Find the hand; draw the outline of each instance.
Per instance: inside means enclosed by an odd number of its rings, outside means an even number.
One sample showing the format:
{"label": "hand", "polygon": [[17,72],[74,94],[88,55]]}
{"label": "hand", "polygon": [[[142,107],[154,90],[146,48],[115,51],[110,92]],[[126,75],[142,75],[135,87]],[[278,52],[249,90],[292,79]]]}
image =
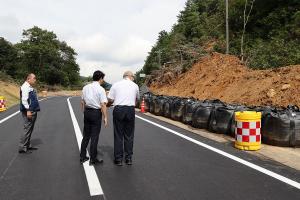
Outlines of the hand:
{"label": "hand", "polygon": [[32,112],[31,111],[27,111],[27,117],[28,119],[32,119]]}
{"label": "hand", "polygon": [[103,120],[105,128],[109,127],[108,126],[108,120],[109,119],[105,118]]}

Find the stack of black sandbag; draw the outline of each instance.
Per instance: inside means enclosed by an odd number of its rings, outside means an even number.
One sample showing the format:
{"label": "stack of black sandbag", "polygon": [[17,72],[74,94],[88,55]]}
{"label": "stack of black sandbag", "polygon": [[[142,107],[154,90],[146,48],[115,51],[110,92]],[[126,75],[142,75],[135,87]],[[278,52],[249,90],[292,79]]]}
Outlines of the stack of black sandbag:
{"label": "stack of black sandbag", "polygon": [[158,97],[154,95],[152,95],[150,101],[150,105],[149,112],[154,114],[155,106],[155,102]]}
{"label": "stack of black sandbag", "polygon": [[182,122],[189,125],[192,125],[193,115],[193,114],[196,110],[201,104],[202,102],[203,104],[203,101],[195,100],[197,99],[190,98],[189,100],[188,98],[183,109],[183,111]]}
{"label": "stack of black sandbag", "polygon": [[165,103],[164,101],[163,112],[163,116],[167,118],[171,118],[171,109],[173,105],[173,101],[177,98],[175,97],[167,97]]}
{"label": "stack of black sandbag", "polygon": [[153,95],[154,96],[156,95],[154,95],[150,92],[148,92],[144,94],[140,100],[141,102],[144,97],[145,105],[145,111],[149,112],[150,110],[151,103]]}
{"label": "stack of black sandbag", "polygon": [[221,134],[226,134],[235,137],[235,112],[249,110],[248,108],[242,105],[236,104],[225,104],[214,108],[211,113],[211,115],[209,121],[208,129],[209,131]]}
{"label": "stack of black sandbag", "polygon": [[158,96],[153,100],[154,102],[154,114],[159,116],[163,116],[164,114],[164,106],[165,102],[169,99],[167,97],[163,96]]}
{"label": "stack of black sandbag", "polygon": [[298,106],[289,106],[285,109],[277,109],[279,108],[272,109],[268,109],[263,117],[262,130],[262,141],[267,144],[279,146],[288,146],[293,147],[300,146],[300,112]]}
{"label": "stack of black sandbag", "polygon": [[212,132],[234,136],[235,136],[235,117],[234,113],[240,111],[256,111],[262,113],[262,124],[261,131],[263,143],[279,146],[287,146],[296,147],[300,146],[300,109],[296,106],[289,106],[286,108],[278,108],[267,106],[248,107],[237,104],[227,104],[217,99],[215,100],[208,100],[200,101],[193,98],[186,98],[167,96],[156,96],[149,92],[143,95],[145,102],[145,109],[150,112],[156,115],[161,116],[185,123],[196,128],[206,129]]}
{"label": "stack of black sandbag", "polygon": [[171,119],[178,121],[182,121],[183,114],[183,110],[185,105],[188,100],[187,98],[175,98],[172,102],[170,110],[171,110]]}
{"label": "stack of black sandbag", "polygon": [[200,104],[195,110],[195,111],[192,116],[192,126],[196,128],[204,129],[208,129],[208,127],[210,119],[211,114],[213,110],[219,107],[224,107],[225,105],[224,103],[219,100],[204,100],[204,101],[200,103]]}

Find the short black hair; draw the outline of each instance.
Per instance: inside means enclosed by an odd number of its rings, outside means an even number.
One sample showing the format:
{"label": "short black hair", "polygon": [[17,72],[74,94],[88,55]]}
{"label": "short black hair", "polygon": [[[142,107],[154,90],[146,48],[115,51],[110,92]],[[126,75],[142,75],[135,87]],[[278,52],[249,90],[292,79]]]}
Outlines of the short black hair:
{"label": "short black hair", "polygon": [[99,70],[98,70],[94,72],[93,77],[93,81],[99,81],[100,79],[104,79],[105,74],[101,71]]}

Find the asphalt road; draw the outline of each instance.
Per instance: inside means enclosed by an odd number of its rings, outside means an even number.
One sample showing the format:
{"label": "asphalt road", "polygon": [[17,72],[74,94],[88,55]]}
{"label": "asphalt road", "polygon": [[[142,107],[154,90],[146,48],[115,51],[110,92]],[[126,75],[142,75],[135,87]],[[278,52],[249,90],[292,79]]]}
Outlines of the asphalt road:
{"label": "asphalt road", "polygon": [[[79,165],[79,149],[72,119],[66,97],[54,97],[41,102],[42,110],[39,114],[32,140],[33,145],[39,146],[39,150],[27,155],[21,155],[17,153],[19,136],[22,131],[22,121],[20,113],[4,121],[2,120],[19,110],[17,106],[12,108],[5,112],[0,114],[0,200],[79,200],[92,199],[125,200],[192,200],[218,199],[227,200],[241,199],[245,200],[266,199],[278,200],[285,199],[300,199],[300,190],[288,182],[292,179],[296,184],[300,184],[300,172],[275,162],[264,160],[220,143],[215,142],[153,118],[137,113],[140,118],[136,117],[136,124],[134,154],[134,164],[130,166],[125,165],[118,167],[113,164],[113,133],[111,117],[109,128],[102,128],[98,145],[99,157],[104,159],[104,164],[93,167]],[[288,183],[281,178],[277,179],[269,175],[200,145],[195,143],[201,142],[228,154],[234,156],[271,171],[284,177]],[[79,97],[70,98],[70,103],[81,131],[83,127],[83,115],[79,107]],[[96,173],[94,177],[99,181],[104,194],[92,196],[93,182],[88,183],[90,173],[94,169]],[[162,128],[150,123],[158,123]],[[182,136],[174,134],[179,132]]]}

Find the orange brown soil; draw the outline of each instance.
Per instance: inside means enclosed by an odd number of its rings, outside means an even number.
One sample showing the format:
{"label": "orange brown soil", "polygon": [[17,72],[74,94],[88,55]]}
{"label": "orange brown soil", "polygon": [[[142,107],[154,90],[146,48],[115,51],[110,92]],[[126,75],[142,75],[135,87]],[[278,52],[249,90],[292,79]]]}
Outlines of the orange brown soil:
{"label": "orange brown soil", "polygon": [[194,97],[200,99],[216,99],[216,98],[228,103],[239,103],[247,105],[263,105],[286,106],[290,104],[295,104],[300,106],[300,65],[289,66],[270,70],[252,70],[242,64],[240,60],[234,56],[214,53],[205,57],[204,57],[189,70],[185,73],[180,75],[171,81],[167,81],[157,79],[150,84],[150,89],[153,93],[161,95],[168,95],[184,97]]}

